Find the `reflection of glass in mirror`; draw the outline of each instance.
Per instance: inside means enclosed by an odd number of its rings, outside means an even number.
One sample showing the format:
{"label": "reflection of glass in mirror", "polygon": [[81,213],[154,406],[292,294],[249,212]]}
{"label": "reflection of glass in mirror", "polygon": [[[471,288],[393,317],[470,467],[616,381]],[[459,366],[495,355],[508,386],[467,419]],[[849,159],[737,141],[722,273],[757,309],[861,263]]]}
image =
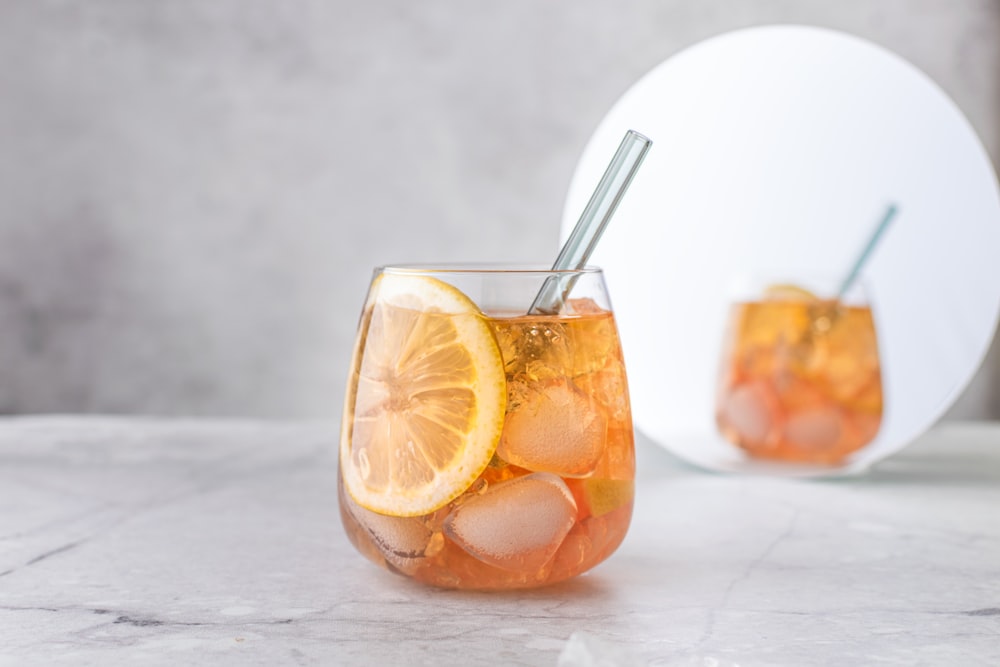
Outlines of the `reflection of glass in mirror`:
{"label": "reflection of glass in mirror", "polygon": [[819,464],[836,464],[873,440],[880,427],[883,405],[883,389],[874,319],[861,284],[842,300],[816,296],[812,291],[794,285],[779,284],[755,291],[757,297],[741,298],[732,305],[721,360],[715,418],[721,434],[752,457]]}
{"label": "reflection of glass in mirror", "polygon": [[[712,470],[795,476],[841,474],[865,469],[913,441],[949,409],[980,365],[1000,317],[1000,200],[994,168],[979,138],[954,101],[917,68],[881,47],[844,33],[804,26],[761,26],[713,37],[672,56],[635,83],[607,112],[582,156],[565,203],[564,234],[572,228],[624,127],[640,127],[662,147],[648,157],[592,259],[613,276],[616,312],[629,365],[630,395],[638,430],[687,462]],[[731,295],[727,283],[734,269],[751,273],[784,270],[786,280],[806,272],[842,279],[870,235],[873,221],[889,198],[899,205],[901,217],[864,271],[877,317],[885,407],[877,438],[836,467],[775,465],[745,456],[718,435],[715,420],[716,369]]]}

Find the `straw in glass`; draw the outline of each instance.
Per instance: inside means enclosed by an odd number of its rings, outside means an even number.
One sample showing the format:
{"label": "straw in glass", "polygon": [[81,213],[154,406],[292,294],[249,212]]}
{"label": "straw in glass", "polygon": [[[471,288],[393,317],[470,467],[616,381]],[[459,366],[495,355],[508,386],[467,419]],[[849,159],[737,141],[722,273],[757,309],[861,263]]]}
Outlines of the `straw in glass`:
{"label": "straw in glass", "polygon": [[838,300],[842,300],[853,285],[861,271],[869,259],[878,243],[898,211],[897,207],[893,202],[888,207],[865,245],[842,282],[837,294]]}
{"label": "straw in glass", "polygon": [[[626,134],[583,212],[552,267],[552,271],[571,271],[583,268],[623,197],[652,143],[650,139],[630,129]],[[575,281],[576,276],[555,274],[548,277],[532,303],[529,314],[557,314],[562,308]]]}

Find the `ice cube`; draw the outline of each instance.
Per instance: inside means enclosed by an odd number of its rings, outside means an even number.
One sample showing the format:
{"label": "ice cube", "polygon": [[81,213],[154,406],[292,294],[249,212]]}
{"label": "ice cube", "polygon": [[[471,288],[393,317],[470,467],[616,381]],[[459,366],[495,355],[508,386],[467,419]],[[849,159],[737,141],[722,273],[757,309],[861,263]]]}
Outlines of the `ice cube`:
{"label": "ice cube", "polygon": [[622,420],[626,418],[629,408],[627,386],[624,365],[620,360],[610,357],[604,367],[591,373],[574,378],[574,384],[586,394],[593,397],[603,405],[612,420]]}
{"label": "ice cube", "polygon": [[486,563],[506,570],[530,574],[537,572],[551,559],[574,524],[577,507],[570,490],[558,476],[547,473],[534,473],[495,485],[482,495],[473,497],[457,507],[445,520],[444,529],[450,539],[476,558]]}
{"label": "ice cube", "polygon": [[773,390],[764,382],[755,381],[736,386],[723,395],[719,408],[719,420],[722,426],[734,431],[740,442],[751,445],[761,445],[766,442],[774,426],[777,401]]}
{"label": "ice cube", "polygon": [[877,435],[881,424],[881,414],[874,414],[855,413],[853,419],[856,440],[859,442],[868,443]]}
{"label": "ice cube", "polygon": [[571,381],[563,378],[554,382],[527,384],[517,389],[518,403],[507,415],[497,454],[507,462],[536,472],[550,472],[565,476],[585,476],[594,470],[603,452],[607,431],[607,419],[601,406],[573,385]]}
{"label": "ice cube", "polygon": [[866,383],[853,395],[842,399],[842,404],[849,409],[866,413],[881,415],[883,408],[883,398],[882,383],[877,367],[870,372]]}
{"label": "ice cube", "polygon": [[572,369],[572,357],[565,325],[555,322],[520,322],[515,320],[510,322],[500,321],[494,326],[507,374],[514,376],[523,375],[532,380],[545,380],[564,375]]}
{"label": "ice cube", "polygon": [[791,444],[805,449],[822,450],[834,447],[840,438],[843,427],[839,411],[832,406],[822,406],[791,415],[785,424],[785,438]]}
{"label": "ice cube", "polygon": [[405,573],[411,573],[422,564],[433,531],[418,517],[399,517],[384,515],[371,511],[359,505],[345,492],[340,496],[351,515],[368,533],[372,542],[386,561],[397,569]]}
{"label": "ice cube", "polygon": [[879,370],[878,361],[873,355],[865,356],[850,350],[838,349],[831,353],[821,371],[830,387],[832,393],[839,398],[847,398],[860,393],[872,382],[873,375],[877,377]]}

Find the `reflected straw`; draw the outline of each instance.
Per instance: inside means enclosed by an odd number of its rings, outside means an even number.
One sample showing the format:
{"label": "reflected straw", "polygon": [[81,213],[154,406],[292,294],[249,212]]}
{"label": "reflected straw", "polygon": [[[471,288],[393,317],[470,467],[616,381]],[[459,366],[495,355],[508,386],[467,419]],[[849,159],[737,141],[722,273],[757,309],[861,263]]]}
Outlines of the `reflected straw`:
{"label": "reflected straw", "polygon": [[869,259],[875,248],[898,210],[896,204],[892,203],[887,208],[881,220],[876,227],[868,241],[855,261],[850,271],[841,284],[837,294],[837,299],[841,301],[853,285],[862,269]]}
{"label": "reflected straw", "polygon": [[[552,271],[571,271],[583,268],[618,206],[652,143],[650,139],[630,129],[625,136],[583,212],[552,267]],[[576,275],[551,275],[546,280],[529,309],[529,314],[558,314],[575,282]]]}

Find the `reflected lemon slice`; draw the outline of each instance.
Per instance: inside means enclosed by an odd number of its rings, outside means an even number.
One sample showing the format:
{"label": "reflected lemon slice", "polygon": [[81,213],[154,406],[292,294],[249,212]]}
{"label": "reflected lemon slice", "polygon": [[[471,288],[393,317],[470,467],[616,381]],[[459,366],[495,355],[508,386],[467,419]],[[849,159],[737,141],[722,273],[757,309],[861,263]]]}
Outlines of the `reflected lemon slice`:
{"label": "reflected lemon slice", "polygon": [[487,466],[495,451],[502,429],[506,403],[506,387],[503,361],[490,324],[474,303],[457,289],[439,280],[422,275],[384,274],[374,282],[362,320],[349,381],[340,446],[340,465],[346,490],[359,505],[376,512],[394,516],[419,516],[435,511],[461,495]]}
{"label": "reflected lemon slice", "polygon": [[764,299],[774,301],[815,301],[820,299],[809,290],[793,284],[775,284],[767,287],[764,291]]}

